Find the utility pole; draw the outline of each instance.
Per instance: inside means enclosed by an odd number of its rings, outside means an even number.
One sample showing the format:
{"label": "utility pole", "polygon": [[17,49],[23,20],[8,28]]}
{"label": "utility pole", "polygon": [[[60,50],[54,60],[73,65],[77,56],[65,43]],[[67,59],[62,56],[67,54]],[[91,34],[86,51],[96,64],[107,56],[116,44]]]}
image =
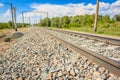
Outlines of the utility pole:
{"label": "utility pole", "polygon": [[38,13],[36,12],[41,13],[45,13],[47,18],[47,24],[46,22],[48,28],[49,23],[48,16],[48,12],[40,11],[34,11],[34,13]]}
{"label": "utility pole", "polygon": [[[22,21],[23,25],[22,25],[24,28],[24,12],[28,12],[39,13],[43,13],[47,14],[47,27],[48,25],[48,12],[40,11],[22,11]],[[35,23],[36,23],[36,22],[35,21]]]}
{"label": "utility pole", "polygon": [[14,23],[13,12],[13,7],[12,3],[9,3],[11,8],[11,12],[12,20],[12,27],[14,30]]}
{"label": "utility pole", "polygon": [[36,25],[37,23],[37,18],[36,20]]}
{"label": "utility pole", "polygon": [[94,32],[97,32],[97,23],[98,17],[99,5],[99,0],[97,0],[96,9],[95,17],[94,24]]}
{"label": "utility pole", "polygon": [[12,23],[12,28],[14,28],[14,23],[13,12],[13,7],[12,3],[2,3],[4,4],[8,4],[10,7],[11,11]]}
{"label": "utility pole", "polygon": [[31,20],[29,15],[29,23],[31,27]]}
{"label": "utility pole", "polygon": [[48,14],[48,12],[46,12],[47,14],[47,28],[49,25]]}
{"label": "utility pole", "polygon": [[22,25],[24,28],[24,13],[22,11]]}
{"label": "utility pole", "polygon": [[16,8],[14,6],[13,10],[14,18],[15,30],[16,31],[17,31],[17,27],[16,20]]}

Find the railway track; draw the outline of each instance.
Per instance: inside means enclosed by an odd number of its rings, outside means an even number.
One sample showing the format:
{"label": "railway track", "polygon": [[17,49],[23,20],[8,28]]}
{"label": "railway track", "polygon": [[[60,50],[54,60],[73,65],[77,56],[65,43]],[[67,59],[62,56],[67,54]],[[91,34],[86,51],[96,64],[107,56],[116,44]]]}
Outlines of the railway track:
{"label": "railway track", "polygon": [[99,54],[97,55],[93,52],[80,47],[70,42],[57,38],[59,37],[54,35],[53,36],[54,32],[50,32],[47,30],[35,27],[31,27],[31,29],[20,38],[19,38],[13,46],[7,50],[5,52],[0,58],[0,80],[120,80],[120,68],[119,64],[114,61],[107,59]]}
{"label": "railway track", "polygon": [[107,43],[108,45],[110,43],[111,44],[120,46],[120,38],[114,38],[110,37],[102,36],[91,34],[83,33],[77,32],[66,30],[50,29],[49,27],[49,30],[57,31],[60,32],[73,35],[76,36],[78,36],[90,39],[96,40]]}
{"label": "railway track", "polygon": [[90,39],[86,37],[80,37],[80,35],[76,35],[68,32],[67,33],[60,31],[62,30],[58,31],[60,30],[55,31],[55,29],[53,30],[49,30],[51,29],[47,30],[54,35],[58,36],[58,37],[63,39],[78,46],[83,47],[92,51],[96,53],[97,54],[101,54],[106,57],[115,61],[119,62],[120,64],[120,46],[116,44],[117,45],[112,44],[102,40],[101,38],[102,42],[98,40],[94,39],[96,40],[92,39]]}
{"label": "railway track", "polygon": [[[83,56],[84,56],[89,59],[98,64],[104,67],[114,74],[118,76],[120,76],[120,63],[119,63],[108,58],[103,56],[104,55],[98,54],[97,54],[94,52],[89,50],[76,45],[66,41],[60,38],[59,38],[56,36],[52,34],[49,34],[51,33],[44,30],[41,31],[43,31],[49,35],[53,38],[57,40],[58,41],[59,41],[70,48],[71,49],[76,52]],[[112,39],[108,41],[107,41],[109,38],[100,37],[96,38],[102,40],[100,39],[104,39],[101,41],[106,41],[113,44],[116,44],[117,46],[117,43],[120,44],[118,43],[119,41],[120,40]],[[69,34],[73,33],[74,35],[78,35],[81,36],[79,35],[81,34],[72,32]],[[64,32],[69,33],[66,31],[61,31]],[[57,31],[59,31],[58,29]],[[95,39],[95,36],[94,37]],[[113,41],[115,42],[112,42]]]}

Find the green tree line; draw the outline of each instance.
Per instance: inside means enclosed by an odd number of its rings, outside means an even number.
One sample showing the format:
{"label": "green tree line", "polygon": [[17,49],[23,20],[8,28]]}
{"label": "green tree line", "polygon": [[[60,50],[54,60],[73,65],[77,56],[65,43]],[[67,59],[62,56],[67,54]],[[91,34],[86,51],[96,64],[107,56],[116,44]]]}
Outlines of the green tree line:
{"label": "green tree line", "polygon": [[[44,26],[42,27],[46,26],[50,27],[63,28],[78,27],[93,27],[94,25],[94,14],[90,15],[89,15],[85,14],[87,15],[83,15],[71,16],[65,16],[61,17],[47,18],[42,19],[38,25],[39,26]],[[120,14],[116,15],[112,18],[111,19],[109,15],[103,15],[105,16],[99,15],[98,18],[98,26],[102,27],[107,28],[111,26],[110,24],[112,24],[116,22],[119,22],[120,20]]]}
{"label": "green tree line", "polygon": [[[12,29],[13,28],[12,25],[12,21],[8,21],[7,23],[3,22],[5,23],[0,22],[0,29]],[[22,28],[23,26],[23,24],[21,23],[17,23],[17,27],[19,28]],[[24,24],[24,27],[26,27],[30,24]]]}

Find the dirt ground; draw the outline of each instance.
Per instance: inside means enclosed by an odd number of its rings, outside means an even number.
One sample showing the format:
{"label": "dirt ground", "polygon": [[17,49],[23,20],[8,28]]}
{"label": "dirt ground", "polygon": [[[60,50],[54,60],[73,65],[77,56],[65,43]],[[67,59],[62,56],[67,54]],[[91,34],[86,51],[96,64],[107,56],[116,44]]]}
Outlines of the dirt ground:
{"label": "dirt ground", "polygon": [[[6,36],[12,35],[15,31],[14,29],[5,29],[1,31],[0,34],[0,57],[4,54],[6,50],[10,48],[17,40],[17,39],[12,40],[9,42],[5,42],[4,39]],[[30,29],[28,28],[19,28],[17,32],[22,32],[23,34]]]}

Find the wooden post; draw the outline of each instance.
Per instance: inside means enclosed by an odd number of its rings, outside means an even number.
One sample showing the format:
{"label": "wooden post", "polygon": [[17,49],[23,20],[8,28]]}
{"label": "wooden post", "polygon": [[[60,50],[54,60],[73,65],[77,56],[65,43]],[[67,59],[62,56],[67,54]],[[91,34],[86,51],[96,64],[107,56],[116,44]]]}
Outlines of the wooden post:
{"label": "wooden post", "polygon": [[97,0],[96,11],[95,15],[94,28],[94,32],[97,32],[97,23],[98,17],[99,5],[99,0]]}
{"label": "wooden post", "polygon": [[17,27],[16,20],[16,8],[14,6],[13,10],[14,18],[15,27],[15,31],[17,31]]}
{"label": "wooden post", "polygon": [[47,28],[49,25],[48,15],[48,11],[47,14]]}
{"label": "wooden post", "polygon": [[11,8],[11,12],[12,20],[12,27],[14,30],[14,23],[13,12],[13,7],[12,3],[9,3]]}
{"label": "wooden post", "polygon": [[31,20],[29,15],[29,24],[31,27]]}
{"label": "wooden post", "polygon": [[23,22],[22,26],[24,27],[24,13],[22,11],[22,24]]}

